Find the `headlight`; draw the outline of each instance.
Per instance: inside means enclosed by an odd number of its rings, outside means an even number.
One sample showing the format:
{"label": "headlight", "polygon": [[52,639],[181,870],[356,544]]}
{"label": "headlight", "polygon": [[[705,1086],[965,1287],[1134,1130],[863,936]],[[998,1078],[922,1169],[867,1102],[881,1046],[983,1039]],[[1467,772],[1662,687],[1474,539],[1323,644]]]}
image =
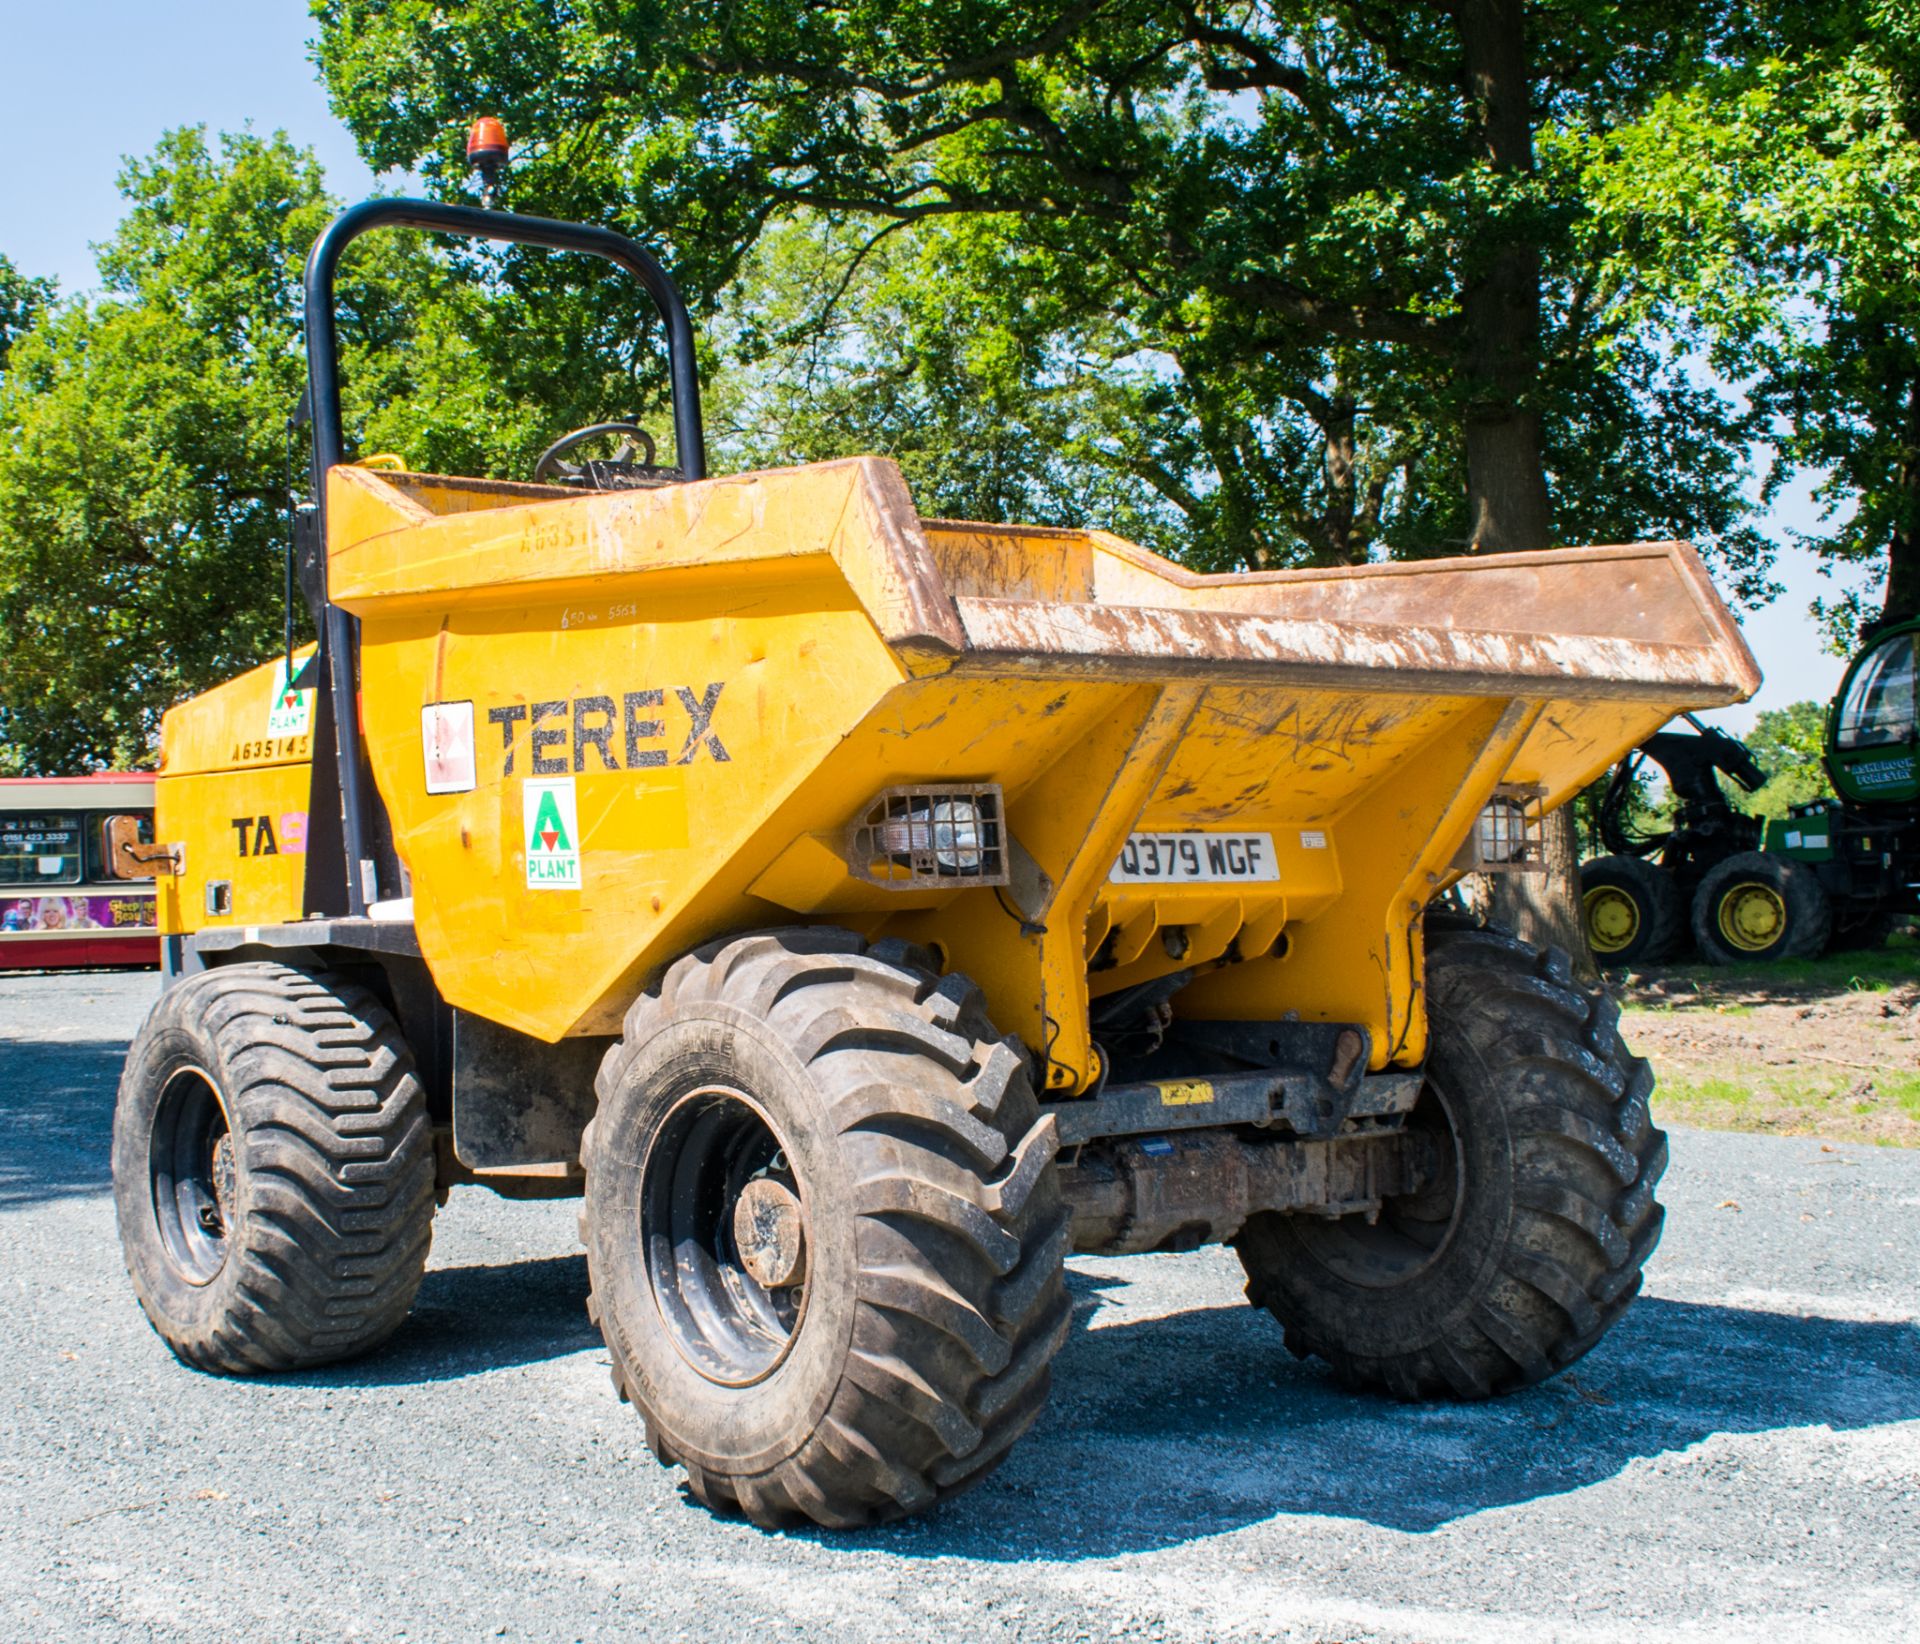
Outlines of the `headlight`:
{"label": "headlight", "polygon": [[1488,863],[1510,863],[1523,859],[1528,849],[1527,819],[1523,805],[1509,798],[1495,798],[1481,811],[1477,820],[1477,844],[1481,861]]}
{"label": "headlight", "polygon": [[846,861],[857,878],[893,889],[949,883],[957,878],[988,885],[1007,883],[1007,847],[1003,818],[1003,795],[995,783],[976,783],[890,788],[873,797],[847,829]]}
{"label": "headlight", "polygon": [[1538,872],[1545,868],[1543,813],[1545,790],[1541,786],[1509,783],[1498,786],[1475,818],[1474,826],[1453,864],[1457,871]]}
{"label": "headlight", "polygon": [[981,868],[986,844],[979,809],[966,800],[941,800],[911,807],[905,817],[881,823],[875,838],[880,850],[895,860],[910,866],[916,856],[931,852],[937,867],[954,874],[977,874]]}

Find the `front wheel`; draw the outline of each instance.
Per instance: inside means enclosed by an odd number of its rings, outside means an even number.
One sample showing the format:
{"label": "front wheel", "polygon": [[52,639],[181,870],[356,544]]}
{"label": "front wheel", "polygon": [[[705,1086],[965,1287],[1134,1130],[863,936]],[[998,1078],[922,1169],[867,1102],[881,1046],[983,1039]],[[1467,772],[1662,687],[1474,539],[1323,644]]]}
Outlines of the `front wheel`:
{"label": "front wheel", "polygon": [[1667,1140],[1650,1120],[1651,1071],[1621,1043],[1612,1001],[1573,983],[1566,957],[1490,930],[1429,931],[1426,976],[1430,1034],[1426,1085],[1410,1122],[1427,1133],[1438,1169],[1419,1191],[1386,1202],[1374,1220],[1265,1214],[1251,1219],[1236,1241],[1252,1301],[1277,1317],[1291,1352],[1324,1358],[1344,1382],[1415,1400],[1443,1395],[1475,1400],[1535,1382],[1571,1364],[1598,1342],[1636,1295],[1664,1216],[1652,1193],[1667,1161]]}
{"label": "front wheel", "polygon": [[403,1322],[425,1271],[434,1205],[434,1156],[425,1096],[406,1044],[383,1007],[359,984],[274,963],[249,963],[200,972],[163,991],[129,1050],[115,1111],[112,1174],[121,1241],[136,1294],[152,1325],[180,1359],[199,1368],[234,1373],[311,1368],[367,1351]]}
{"label": "front wheel", "polygon": [[1824,887],[1808,866],[1767,852],[1750,851],[1731,856],[1709,870],[1695,893],[1691,923],[1701,953],[1714,964],[1728,965],[1817,956],[1825,950],[1832,928],[1832,908]]}
{"label": "front wheel", "polygon": [[1667,870],[1636,857],[1615,854],[1584,863],[1580,870],[1584,927],[1591,950],[1600,966],[1611,967],[1640,963],[1656,964],[1672,956],[1686,936],[1685,901]]}
{"label": "front wheel", "polygon": [[863,1525],[922,1509],[984,1477],[1039,1415],[1069,1316],[1063,1274],[1067,1226],[1053,1167],[1055,1123],[1041,1116],[1021,1055],[991,1032],[976,989],[958,977],[936,978],[897,943],[870,948],[845,931],[789,930],[724,941],[681,960],[633,1008],[599,1078],[600,1106],[583,1146],[591,1308],[609,1347],[617,1388],[639,1408],[658,1459],[686,1467],[691,1492],[712,1509],[741,1512],[760,1525]]}

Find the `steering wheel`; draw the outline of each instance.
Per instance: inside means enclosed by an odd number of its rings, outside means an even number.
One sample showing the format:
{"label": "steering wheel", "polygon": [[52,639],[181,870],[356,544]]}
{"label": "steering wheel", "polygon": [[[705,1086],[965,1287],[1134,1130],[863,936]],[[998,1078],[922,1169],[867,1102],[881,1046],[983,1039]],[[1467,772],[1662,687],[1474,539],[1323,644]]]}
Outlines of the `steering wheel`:
{"label": "steering wheel", "polygon": [[[533,480],[598,490],[613,490],[657,486],[678,477],[675,470],[655,465],[656,444],[648,432],[632,421],[616,420],[589,425],[567,433],[544,451],[535,465]],[[585,458],[576,463],[563,460],[571,453],[595,439],[618,437],[622,441],[611,458]]]}

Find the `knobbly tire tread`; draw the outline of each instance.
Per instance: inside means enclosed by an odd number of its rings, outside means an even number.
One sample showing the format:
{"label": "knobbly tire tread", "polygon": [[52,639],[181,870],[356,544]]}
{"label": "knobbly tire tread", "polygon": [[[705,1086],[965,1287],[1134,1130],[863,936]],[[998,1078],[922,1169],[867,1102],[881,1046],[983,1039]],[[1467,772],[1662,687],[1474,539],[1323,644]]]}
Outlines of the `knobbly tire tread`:
{"label": "knobbly tire tread", "polygon": [[[1564,951],[1534,947],[1496,930],[1429,930],[1426,977],[1435,1057],[1479,1070],[1474,1122],[1505,1125],[1512,1177],[1497,1197],[1504,1210],[1480,1251],[1493,1250],[1491,1263],[1462,1247],[1459,1279],[1445,1299],[1417,1293],[1426,1279],[1418,1273],[1397,1287],[1367,1289],[1315,1271],[1275,1218],[1256,1218],[1235,1243],[1248,1275],[1248,1299],[1274,1314],[1295,1357],[1320,1357],[1347,1386],[1386,1391],[1401,1399],[1483,1399],[1540,1381],[1576,1362],[1618,1321],[1641,1287],[1642,1269],[1660,1237],[1664,1214],[1652,1192],[1667,1164],[1667,1139],[1650,1120],[1651,1070],[1619,1039],[1617,1006],[1605,994],[1575,984]],[[1400,1335],[1392,1351],[1358,1351],[1362,1331]]]}
{"label": "knobbly tire tread", "polygon": [[[391,1336],[408,1314],[425,1270],[436,1201],[433,1137],[423,1088],[399,1028],[368,988],[344,978],[269,962],[211,968],[176,983],[163,992],[129,1050],[116,1107],[113,1174],[117,1214],[131,1278],[148,1319],[178,1358],[200,1369],[236,1375],[312,1368],[362,1354]],[[168,1045],[198,1042],[200,1054],[189,1056],[219,1091],[235,1143],[237,1211],[222,1269],[205,1287],[191,1285],[171,1267],[156,1230],[147,1156],[155,1107],[140,1082],[181,1063],[149,1064]]]}
{"label": "knobbly tire tread", "polygon": [[[1778,959],[1817,957],[1827,950],[1833,933],[1833,911],[1830,899],[1816,874],[1806,865],[1770,852],[1750,851],[1732,855],[1710,868],[1696,889],[1690,915],[1694,939],[1703,957],[1718,965],[1763,963]],[[1774,950],[1757,953],[1742,952],[1729,946],[1719,933],[1717,906],[1727,887],[1743,878],[1761,878],[1777,886],[1786,908],[1787,926],[1785,938]]]}
{"label": "knobbly tire tread", "polygon": [[[1051,1164],[1058,1145],[1052,1120],[1041,1116],[1022,1055],[993,1031],[977,989],[961,977],[936,975],[929,954],[900,942],[868,945],[846,931],[800,926],[717,941],[679,960],[632,1007],[598,1078],[600,1109],[583,1142],[592,1309],[610,1349],[615,1385],[636,1404],[657,1459],[686,1467],[690,1494],[714,1511],[740,1514],[762,1527],[867,1525],[924,1510],[980,1481],[1039,1417],[1070,1316],[1063,1276],[1069,1225]],[[759,1017],[805,1062],[848,1168],[851,1201],[813,1211],[855,1217],[859,1258],[852,1342],[823,1415],[781,1462],[760,1473],[730,1475],[686,1458],[705,1436],[677,1434],[675,1411],[650,1409],[604,1298],[608,1281],[593,1225],[603,1184],[596,1139],[622,1094],[636,1050],[669,1021],[719,1000]],[[630,1331],[660,1330],[658,1319],[633,1319]]]}
{"label": "knobbly tire tread", "polygon": [[1673,957],[1691,938],[1687,904],[1672,876],[1663,868],[1636,856],[1610,855],[1581,864],[1580,873],[1582,895],[1597,885],[1615,885],[1631,894],[1640,910],[1642,923],[1634,941],[1616,953],[1593,952],[1596,962],[1605,967],[1660,963]]}

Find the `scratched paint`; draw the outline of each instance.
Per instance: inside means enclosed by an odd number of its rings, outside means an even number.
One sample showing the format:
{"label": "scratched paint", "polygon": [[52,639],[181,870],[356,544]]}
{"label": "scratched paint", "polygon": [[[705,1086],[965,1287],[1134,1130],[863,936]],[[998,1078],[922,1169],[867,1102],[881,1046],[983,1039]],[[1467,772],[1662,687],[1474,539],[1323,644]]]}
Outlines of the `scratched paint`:
{"label": "scratched paint", "polygon": [[[639,986],[671,959],[717,934],[799,917],[932,942],[983,987],[993,1019],[1046,1057],[1049,1089],[1080,1089],[1090,1074],[1088,948],[1112,936],[1118,960],[1103,984],[1185,964],[1211,971],[1192,991],[1275,1016],[1294,1006],[1374,1026],[1376,1044],[1417,1047],[1417,957],[1406,934],[1495,781],[1526,780],[1560,796],[1674,710],[1739,700],[1758,686],[1752,660],[1690,549],[1679,544],[1250,576],[1201,577],[1104,533],[921,521],[894,466],[861,458],[638,492],[597,494],[340,468],[329,476],[329,587],[362,626],[363,711],[373,772],[412,878],[418,941],[451,1002],[537,1036],[614,1031]],[[1020,863],[1004,901],[956,882],[896,892],[853,879],[835,841],[879,789],[932,782],[998,783]],[[168,772],[197,772],[170,806],[190,863],[217,861],[218,836],[268,773],[234,768],[235,713],[249,689],[199,698],[167,716]],[[1137,830],[1255,832],[1273,837],[1281,878],[1268,885],[1113,886],[1111,864]],[[526,895],[523,784],[562,778],[578,783],[579,883]],[[429,795],[422,780],[422,706],[472,700],[482,764],[472,791]],[[247,890],[250,920],[300,916],[292,879]],[[185,895],[162,918],[192,929],[199,902]],[[275,779],[302,798],[306,766],[296,758]]]}

